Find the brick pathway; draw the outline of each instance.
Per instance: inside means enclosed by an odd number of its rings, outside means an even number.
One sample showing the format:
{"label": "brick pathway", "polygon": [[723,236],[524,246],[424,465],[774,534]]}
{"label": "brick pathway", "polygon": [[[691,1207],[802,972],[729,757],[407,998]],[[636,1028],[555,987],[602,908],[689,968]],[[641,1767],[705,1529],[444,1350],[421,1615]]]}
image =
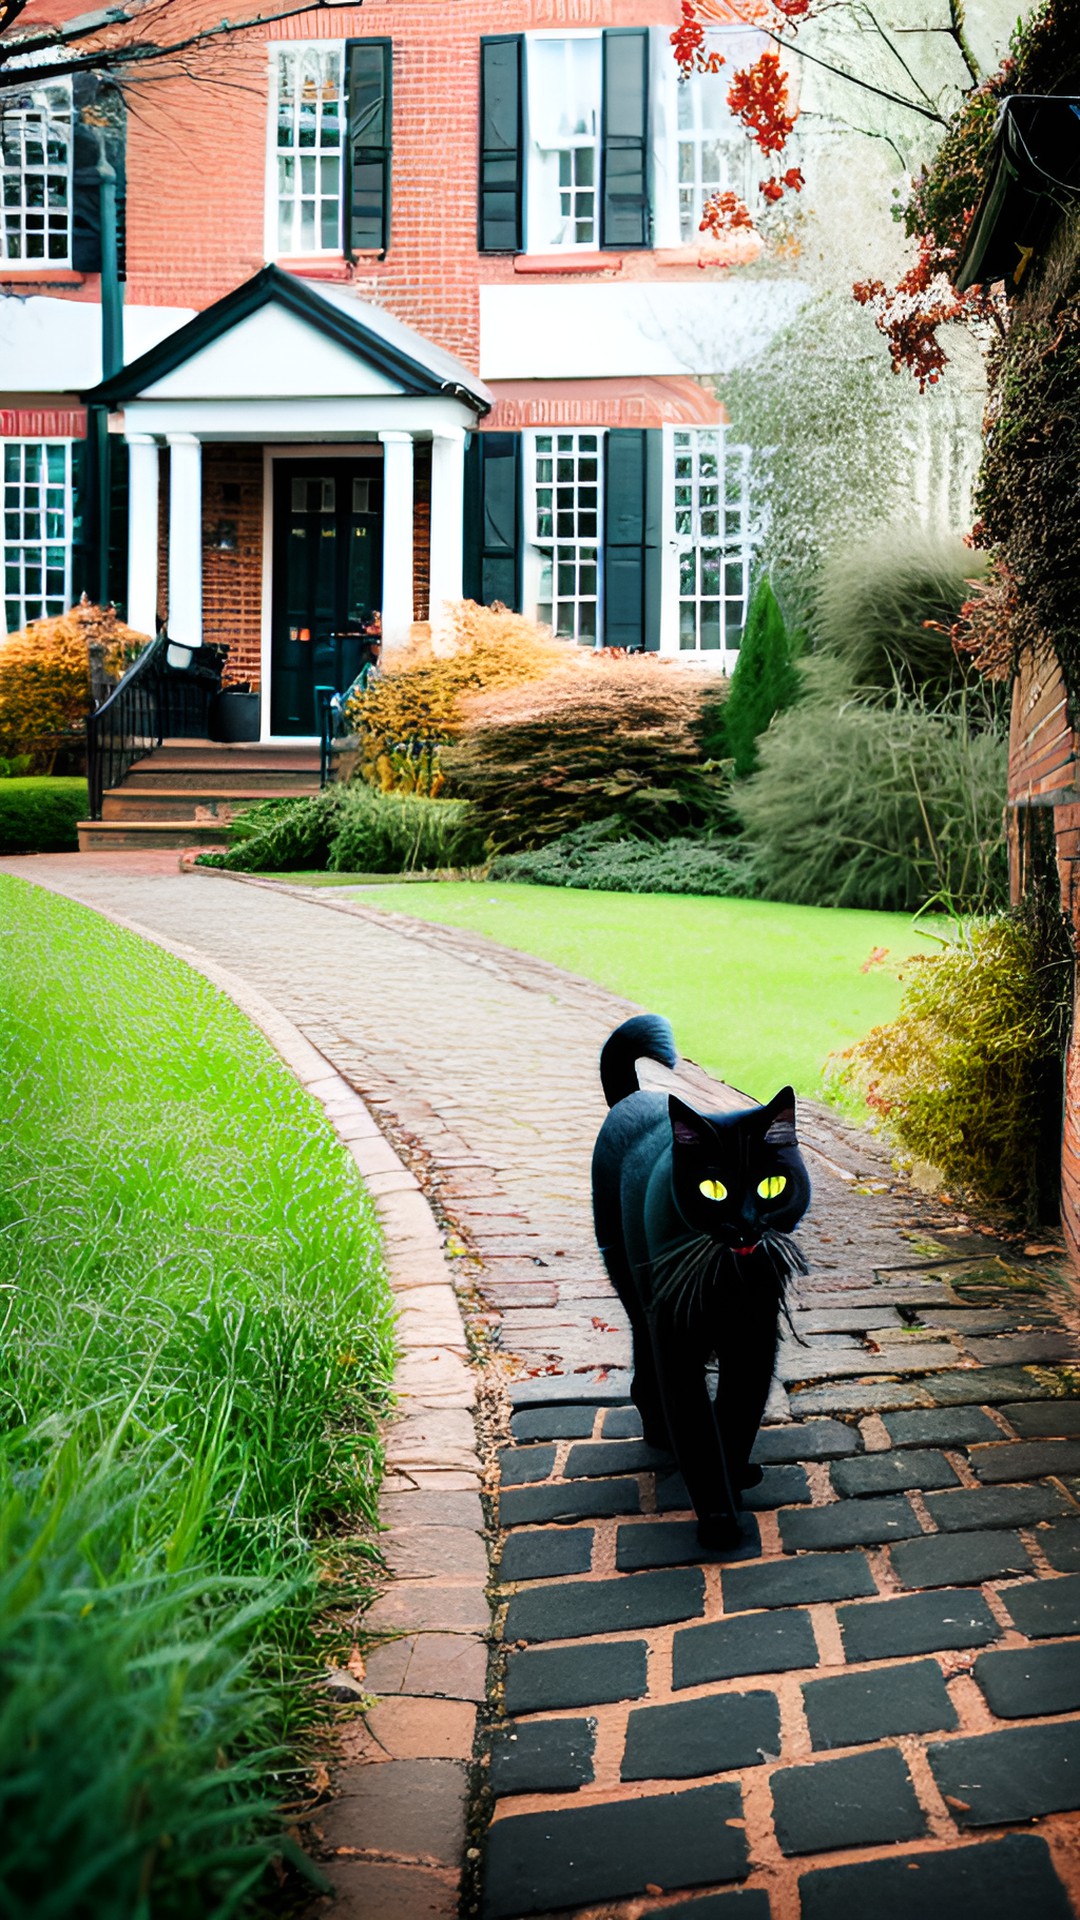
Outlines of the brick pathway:
{"label": "brick pathway", "polygon": [[[556,1912],[646,1920],[674,1910],[682,1920],[939,1920],[1061,1920],[1080,1913],[1080,1362],[1072,1293],[1049,1264],[1016,1255],[893,1182],[879,1154],[821,1112],[802,1117],[816,1201],[801,1238],[810,1260],[759,1449],[765,1472],[739,1554],[702,1554],[677,1473],[642,1444],[626,1395],[626,1331],[589,1239],[588,1152],[603,1109],[594,1071],[598,1044],[627,1008],[613,996],[457,933],[391,920],[354,900],[151,870],[142,861],[63,858],[9,863],[14,870],[186,942],[251,980],[364,1095],[441,1210],[476,1322],[496,1336],[498,1374],[514,1407],[490,1539],[498,1560],[492,1718],[479,1773],[479,1810],[494,1813],[481,1863],[469,1863],[463,1911],[498,1920]],[[416,1693],[454,1698],[451,1662],[430,1659]],[[450,1508],[431,1572],[449,1590]],[[690,1071],[682,1084],[704,1099],[704,1077]],[[392,1642],[368,1669],[393,1666]]]}

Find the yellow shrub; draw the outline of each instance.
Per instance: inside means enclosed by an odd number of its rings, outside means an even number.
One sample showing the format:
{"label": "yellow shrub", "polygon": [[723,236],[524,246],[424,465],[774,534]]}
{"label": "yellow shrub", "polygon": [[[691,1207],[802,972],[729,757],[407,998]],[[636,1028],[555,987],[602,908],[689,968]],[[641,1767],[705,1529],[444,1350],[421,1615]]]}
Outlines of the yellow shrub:
{"label": "yellow shrub", "polygon": [[437,756],[440,745],[455,737],[463,722],[462,699],[465,694],[515,686],[572,670],[582,658],[573,644],[553,639],[547,630],[497,604],[486,608],[467,600],[454,607],[452,635],[437,649],[426,642],[385,658],[380,675],[348,704],[347,719],[362,738],[361,777],[385,791],[414,791],[437,797],[444,783]]}
{"label": "yellow shrub", "polygon": [[124,625],[112,607],[104,609],[84,603],[57,617],[37,621],[0,642],[0,738],[8,752],[55,750],[61,737],[80,732],[90,708],[89,647],[93,641],[104,644],[106,671],[118,675],[132,657],[148,643],[148,637]]}

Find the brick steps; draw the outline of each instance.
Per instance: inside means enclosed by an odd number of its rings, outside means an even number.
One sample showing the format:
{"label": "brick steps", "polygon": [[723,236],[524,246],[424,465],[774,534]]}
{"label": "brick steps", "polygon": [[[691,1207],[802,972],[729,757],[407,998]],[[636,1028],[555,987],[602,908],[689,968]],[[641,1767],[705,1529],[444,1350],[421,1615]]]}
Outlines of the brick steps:
{"label": "brick steps", "polygon": [[120,785],[103,795],[102,820],[79,823],[80,852],[124,851],[221,846],[234,815],[265,799],[301,797],[319,790],[319,750],[303,745],[248,743],[229,745],[199,739],[165,740],[160,748],[134,765]]}
{"label": "brick steps", "polygon": [[135,820],[78,822],[79,852],[115,852],[198,847],[222,847],[227,829],[222,821],[203,821],[192,818],[166,822],[152,822]]}
{"label": "brick steps", "polygon": [[237,814],[252,806],[271,799],[292,799],[300,797],[308,790],[289,786],[237,787],[222,791],[205,781],[198,786],[122,788],[107,791],[103,797],[103,820],[170,821],[178,819],[200,819],[208,815],[226,825]]}

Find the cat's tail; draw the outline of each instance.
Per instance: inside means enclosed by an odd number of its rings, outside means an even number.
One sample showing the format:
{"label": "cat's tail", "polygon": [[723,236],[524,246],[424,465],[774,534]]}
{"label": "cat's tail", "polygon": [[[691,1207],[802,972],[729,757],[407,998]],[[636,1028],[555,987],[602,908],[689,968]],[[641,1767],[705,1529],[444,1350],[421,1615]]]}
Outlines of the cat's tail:
{"label": "cat's tail", "polygon": [[641,1015],[626,1021],[615,1030],[604,1045],[600,1058],[600,1074],[603,1089],[609,1108],[639,1088],[636,1063],[642,1057],[653,1059],[669,1067],[675,1067],[678,1058],[671,1024],[663,1016]]}

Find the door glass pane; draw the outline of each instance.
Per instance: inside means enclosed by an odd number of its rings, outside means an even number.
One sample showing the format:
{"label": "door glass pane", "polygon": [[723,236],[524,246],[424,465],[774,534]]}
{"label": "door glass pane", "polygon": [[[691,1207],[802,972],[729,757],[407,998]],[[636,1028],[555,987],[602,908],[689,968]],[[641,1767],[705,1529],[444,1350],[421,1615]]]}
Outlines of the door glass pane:
{"label": "door glass pane", "polygon": [[[679,561],[679,649],[735,655],[745,619],[752,553],[748,449],[728,444],[725,429],[680,430],[674,437],[675,465],[672,516]],[[729,671],[735,660],[724,658],[722,664]]]}

